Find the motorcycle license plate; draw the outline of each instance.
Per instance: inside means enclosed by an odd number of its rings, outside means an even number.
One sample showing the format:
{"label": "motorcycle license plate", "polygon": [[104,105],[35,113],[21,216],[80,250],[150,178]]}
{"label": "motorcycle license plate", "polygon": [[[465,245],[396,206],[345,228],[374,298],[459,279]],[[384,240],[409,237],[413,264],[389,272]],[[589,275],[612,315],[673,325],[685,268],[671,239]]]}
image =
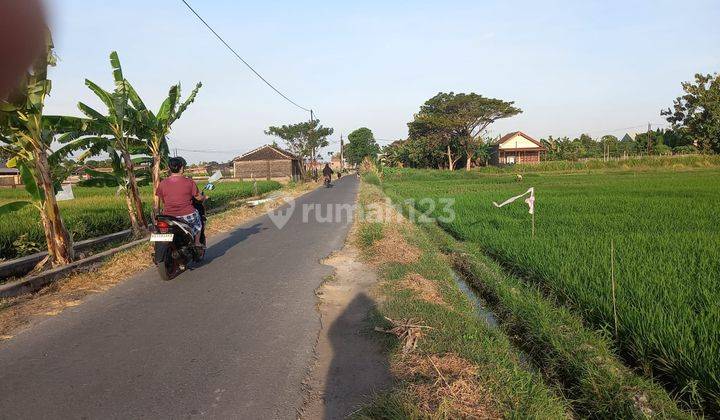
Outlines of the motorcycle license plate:
{"label": "motorcycle license plate", "polygon": [[152,233],[150,237],[150,241],[153,242],[171,242],[173,239],[174,234],[170,233],[171,234],[160,234]]}

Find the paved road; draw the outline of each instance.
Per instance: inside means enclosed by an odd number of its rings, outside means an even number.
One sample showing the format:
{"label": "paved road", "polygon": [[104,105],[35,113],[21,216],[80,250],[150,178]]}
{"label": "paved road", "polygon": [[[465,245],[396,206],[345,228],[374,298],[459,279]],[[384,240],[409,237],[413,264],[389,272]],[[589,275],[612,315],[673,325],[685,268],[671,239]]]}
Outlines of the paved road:
{"label": "paved road", "polygon": [[161,282],[154,270],[143,272],[109,291],[89,297],[85,303],[46,320],[0,346],[0,418],[183,418],[196,416],[246,418],[294,418],[303,398],[301,385],[313,357],[313,349],[320,326],[314,291],[332,270],[318,262],[342,246],[350,225],[349,217],[319,224],[311,211],[303,224],[303,205],[320,204],[324,216],[328,205],[354,204],[358,185],[356,177],[345,177],[330,189],[321,188],[298,199],[292,216],[282,229],[278,229],[268,216],[258,218],[229,233],[213,237],[207,252],[208,262],[170,282]]}

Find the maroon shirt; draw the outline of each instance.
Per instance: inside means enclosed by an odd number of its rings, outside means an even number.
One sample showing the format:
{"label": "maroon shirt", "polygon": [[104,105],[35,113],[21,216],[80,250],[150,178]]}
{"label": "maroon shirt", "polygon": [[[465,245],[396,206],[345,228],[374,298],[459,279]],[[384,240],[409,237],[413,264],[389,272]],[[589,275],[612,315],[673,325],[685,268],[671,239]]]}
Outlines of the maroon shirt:
{"label": "maroon shirt", "polygon": [[192,204],[192,198],[199,194],[198,187],[192,179],[181,176],[171,176],[160,182],[156,194],[163,202],[163,214],[177,217],[192,214],[195,210]]}

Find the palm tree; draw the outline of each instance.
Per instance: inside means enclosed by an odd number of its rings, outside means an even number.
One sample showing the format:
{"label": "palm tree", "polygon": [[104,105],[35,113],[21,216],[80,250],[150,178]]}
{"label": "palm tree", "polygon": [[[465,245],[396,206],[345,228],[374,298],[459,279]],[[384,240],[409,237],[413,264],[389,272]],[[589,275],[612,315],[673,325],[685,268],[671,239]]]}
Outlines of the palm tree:
{"label": "palm tree", "polygon": [[127,86],[129,98],[136,111],[132,130],[135,136],[145,140],[147,150],[152,159],[152,163],[153,207],[153,211],[157,213],[159,206],[159,199],[155,194],[160,183],[160,172],[162,163],[166,161],[169,153],[167,142],[167,136],[171,129],[172,124],[179,119],[195,98],[203,83],[198,83],[185,102],[180,103],[180,96],[181,88],[180,84],[173,85],[169,90],[168,97],[164,100],[157,113],[154,113],[147,108],[133,87],[128,82]]}
{"label": "palm tree", "polygon": [[19,209],[29,204],[34,205],[39,211],[44,230],[47,245],[48,255],[38,266],[68,264],[74,259],[73,242],[64,224],[55,196],[61,181],[58,177],[61,171],[56,170],[64,155],[60,151],[53,153],[50,147],[57,135],[63,133],[68,137],[76,137],[85,127],[86,121],[73,117],[43,116],[44,102],[51,89],[51,82],[47,77],[47,67],[55,64],[55,58],[52,52],[53,45],[49,35],[46,52],[36,60],[31,70],[26,74],[18,88],[8,99],[0,102],[0,142],[5,143],[0,148],[0,152],[10,158],[6,166],[19,168],[25,188],[31,197],[31,201],[16,201],[0,207],[0,215]]}
{"label": "palm tree", "polygon": [[133,229],[137,235],[148,227],[144,217],[142,204],[135,174],[134,164],[131,153],[132,143],[137,140],[130,135],[130,122],[138,118],[137,111],[128,105],[129,91],[129,84],[123,75],[118,53],[114,51],[110,54],[110,61],[116,86],[113,92],[106,91],[90,80],[86,79],[85,84],[107,106],[107,116],[80,102],[77,107],[91,120],[91,129],[87,132],[97,136],[85,140],[86,147],[96,141],[102,144],[95,149],[102,150],[106,149],[105,141],[110,140],[111,147],[122,157],[127,179],[126,200],[130,203],[128,211]]}

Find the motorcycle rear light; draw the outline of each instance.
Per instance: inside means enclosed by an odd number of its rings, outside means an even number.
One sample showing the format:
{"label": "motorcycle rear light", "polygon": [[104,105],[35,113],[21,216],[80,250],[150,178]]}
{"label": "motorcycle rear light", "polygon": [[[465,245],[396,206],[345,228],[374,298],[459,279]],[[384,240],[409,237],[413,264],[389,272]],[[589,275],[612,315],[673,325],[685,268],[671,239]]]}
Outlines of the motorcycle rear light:
{"label": "motorcycle rear light", "polygon": [[162,233],[167,233],[170,227],[170,226],[167,222],[163,221],[157,221],[156,226],[159,232]]}

